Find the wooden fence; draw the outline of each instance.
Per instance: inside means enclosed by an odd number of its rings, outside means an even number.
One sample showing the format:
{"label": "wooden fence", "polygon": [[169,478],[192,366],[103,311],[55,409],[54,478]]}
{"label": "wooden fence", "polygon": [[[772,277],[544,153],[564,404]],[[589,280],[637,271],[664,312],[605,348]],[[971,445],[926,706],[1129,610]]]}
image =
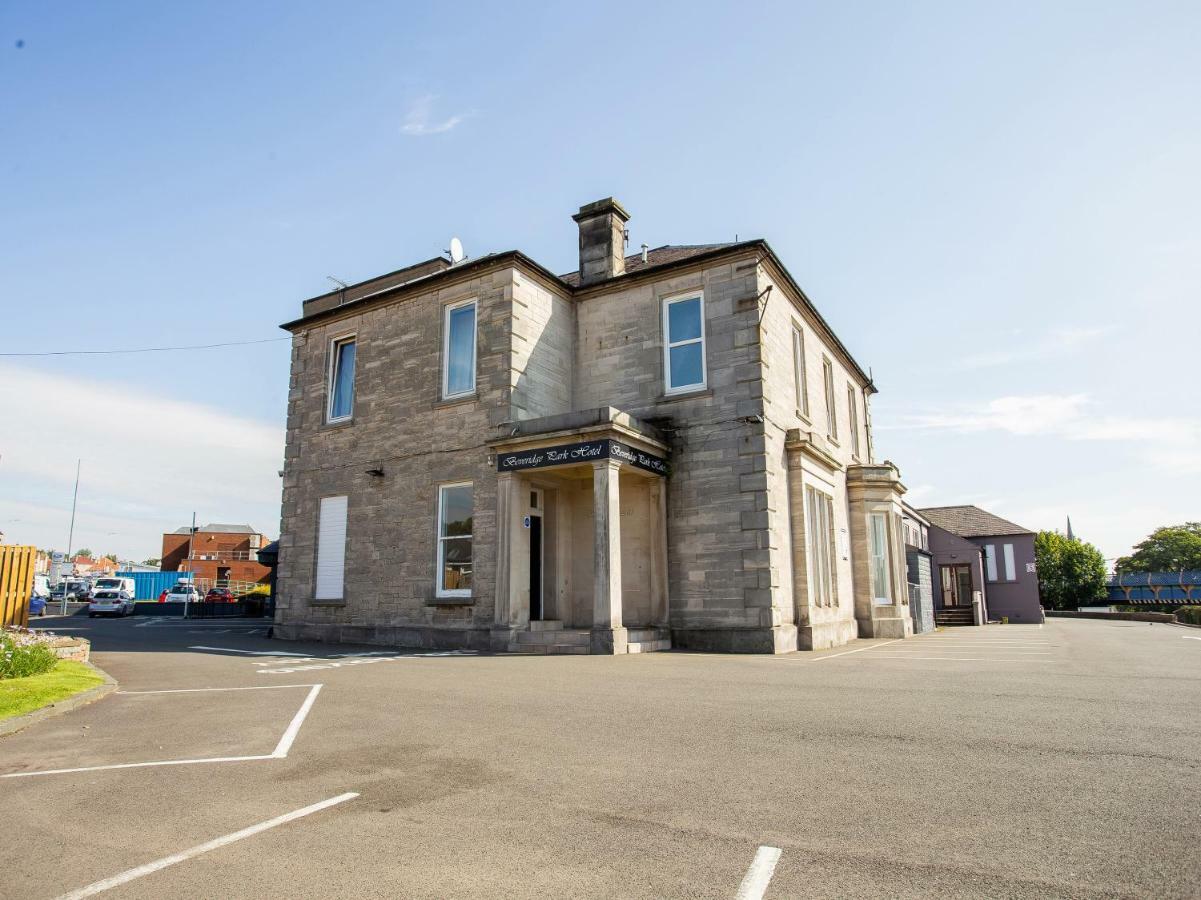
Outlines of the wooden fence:
{"label": "wooden fence", "polygon": [[0,627],[28,625],[28,609],[33,587],[36,552],[35,546],[0,545]]}

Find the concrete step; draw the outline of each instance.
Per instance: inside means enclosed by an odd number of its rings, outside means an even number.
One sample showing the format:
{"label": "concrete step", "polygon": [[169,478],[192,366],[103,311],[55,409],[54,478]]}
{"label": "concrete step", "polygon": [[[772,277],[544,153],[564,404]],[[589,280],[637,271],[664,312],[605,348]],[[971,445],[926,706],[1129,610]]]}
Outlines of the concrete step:
{"label": "concrete step", "polygon": [[590,632],[585,630],[573,630],[560,629],[552,631],[524,631],[516,633],[516,642],[525,646],[558,644],[588,646],[590,643]]}
{"label": "concrete step", "polygon": [[666,651],[671,649],[671,644],[670,639],[657,639],[659,640],[639,641],[628,641],[627,653],[646,653],[651,652]]}
{"label": "concrete step", "polygon": [[590,651],[589,645],[569,644],[541,644],[509,643],[508,652],[521,655],[588,655]]}
{"label": "concrete step", "polygon": [[670,629],[663,627],[640,627],[636,628],[629,628],[627,634],[629,642],[643,642],[670,639]]}
{"label": "concrete step", "polygon": [[561,630],[564,624],[559,620],[532,620],[529,624],[530,631],[548,631]]}

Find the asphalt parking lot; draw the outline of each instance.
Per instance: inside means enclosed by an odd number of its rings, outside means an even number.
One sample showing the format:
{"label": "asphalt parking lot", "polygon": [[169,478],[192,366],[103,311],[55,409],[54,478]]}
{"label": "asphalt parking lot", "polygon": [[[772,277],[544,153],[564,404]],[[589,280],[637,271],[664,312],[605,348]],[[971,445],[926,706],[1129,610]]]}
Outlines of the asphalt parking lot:
{"label": "asphalt parking lot", "polygon": [[1201,715],[1201,632],[1167,625],[1061,620],[1045,625],[956,629],[901,642],[860,642],[828,653],[757,657],[671,653],[613,658],[398,654],[377,648],[271,642],[251,623],[173,624],[71,617],[38,624],[93,639],[94,660],[120,681],[121,690],[96,703],[0,740],[0,790],[10,839],[0,844],[4,897],[513,897],[1195,897],[1201,894]]}

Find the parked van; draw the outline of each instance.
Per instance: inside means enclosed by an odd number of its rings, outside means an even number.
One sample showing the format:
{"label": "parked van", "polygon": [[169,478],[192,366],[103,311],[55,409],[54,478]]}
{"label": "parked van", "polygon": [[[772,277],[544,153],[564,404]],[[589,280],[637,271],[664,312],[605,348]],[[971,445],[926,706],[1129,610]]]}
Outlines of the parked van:
{"label": "parked van", "polygon": [[98,577],[94,582],[92,589],[92,595],[99,591],[114,591],[127,594],[130,600],[134,599],[136,592],[135,579],[127,577]]}

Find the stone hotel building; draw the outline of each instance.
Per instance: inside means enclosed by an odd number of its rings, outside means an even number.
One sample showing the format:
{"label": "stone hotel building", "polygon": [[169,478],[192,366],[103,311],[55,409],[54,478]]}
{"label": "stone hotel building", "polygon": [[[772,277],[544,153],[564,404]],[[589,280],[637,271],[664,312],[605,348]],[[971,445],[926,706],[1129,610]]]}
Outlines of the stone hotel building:
{"label": "stone hotel building", "polygon": [[293,335],[275,634],[281,637],[425,647],[537,652],[622,653],[674,648],[767,653],[836,646],[859,636],[900,638],[911,634],[898,469],[874,459],[868,402],[876,388],[764,240],[625,252],[627,211],[608,198],[578,210],[579,270],[558,276],[517,250],[454,263],[438,257],[304,302],[302,317],[283,326]]}

